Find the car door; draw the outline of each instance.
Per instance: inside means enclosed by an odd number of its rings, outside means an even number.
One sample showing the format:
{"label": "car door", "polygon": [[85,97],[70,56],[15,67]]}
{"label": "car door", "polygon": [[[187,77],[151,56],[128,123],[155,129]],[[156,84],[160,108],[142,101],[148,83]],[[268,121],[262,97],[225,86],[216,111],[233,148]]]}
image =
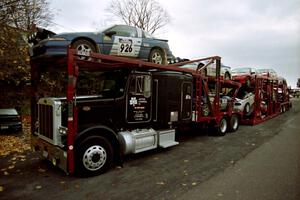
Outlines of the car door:
{"label": "car door", "polygon": [[106,54],[119,56],[130,57],[138,57],[140,51],[142,40],[142,39],[136,28],[134,27],[127,26],[123,25],[118,25],[120,26],[115,26],[110,29],[106,34],[104,34],[103,39],[104,53]]}

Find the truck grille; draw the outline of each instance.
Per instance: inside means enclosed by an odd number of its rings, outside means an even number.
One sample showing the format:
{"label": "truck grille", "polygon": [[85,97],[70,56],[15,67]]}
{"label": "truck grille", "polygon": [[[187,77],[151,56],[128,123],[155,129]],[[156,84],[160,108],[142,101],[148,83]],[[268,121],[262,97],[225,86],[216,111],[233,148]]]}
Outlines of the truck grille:
{"label": "truck grille", "polygon": [[39,103],[38,108],[39,116],[38,114],[39,120],[39,134],[51,139],[53,139],[53,109],[51,105],[44,105],[40,104]]}

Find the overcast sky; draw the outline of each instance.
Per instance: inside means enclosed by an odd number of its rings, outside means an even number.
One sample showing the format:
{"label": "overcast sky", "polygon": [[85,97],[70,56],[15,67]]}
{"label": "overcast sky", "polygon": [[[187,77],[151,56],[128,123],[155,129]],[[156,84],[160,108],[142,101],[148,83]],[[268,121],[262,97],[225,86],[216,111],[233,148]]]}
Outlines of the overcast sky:
{"label": "overcast sky", "polygon": [[[300,0],[217,0],[213,1],[209,0],[158,0],[162,7],[168,11],[172,19],[169,25],[155,35],[168,40],[170,47],[174,55],[183,58],[197,58],[206,56],[217,55],[221,56],[223,63],[233,68],[240,67],[272,68],[276,70],[278,74],[286,78],[292,87],[296,87],[297,78],[300,78]],[[112,21],[106,10],[110,0],[49,0],[50,6],[55,12],[54,24],[50,28],[53,32],[93,31],[98,30],[117,23],[116,21]]]}

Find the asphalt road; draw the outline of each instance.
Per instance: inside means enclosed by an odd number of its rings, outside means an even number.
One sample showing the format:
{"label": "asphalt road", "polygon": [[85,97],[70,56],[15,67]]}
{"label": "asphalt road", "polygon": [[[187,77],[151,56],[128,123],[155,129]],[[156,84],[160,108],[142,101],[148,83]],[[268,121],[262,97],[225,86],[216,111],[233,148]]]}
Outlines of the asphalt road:
{"label": "asphalt road", "polygon": [[207,136],[206,132],[190,133],[182,133],[178,138],[180,145],[168,149],[156,150],[126,157],[123,168],[117,167],[100,176],[87,178],[80,178],[66,175],[61,171],[42,159],[35,153],[30,152],[20,155],[16,154],[0,158],[0,185],[3,190],[0,194],[0,199],[116,199],[120,200],[149,199],[275,199],[299,199],[300,161],[299,163],[300,144],[300,100],[295,100],[291,110],[271,120],[255,126],[241,126],[237,132],[221,137]]}

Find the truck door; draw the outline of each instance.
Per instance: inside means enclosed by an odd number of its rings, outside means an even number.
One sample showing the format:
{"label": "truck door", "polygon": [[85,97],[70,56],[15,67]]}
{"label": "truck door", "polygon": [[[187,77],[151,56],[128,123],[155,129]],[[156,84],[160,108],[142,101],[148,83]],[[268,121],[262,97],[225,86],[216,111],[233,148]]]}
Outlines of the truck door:
{"label": "truck door", "polygon": [[152,102],[152,90],[151,92],[152,77],[148,74],[144,74],[138,73],[136,74],[132,74],[130,77],[130,82],[128,90],[126,97],[126,121],[129,123],[140,123],[149,122],[152,118],[151,114],[152,106],[151,100]]}
{"label": "truck door", "polygon": [[190,82],[184,82],[182,83],[181,92],[181,118],[184,119],[189,119],[191,118],[192,106],[192,83]]}

